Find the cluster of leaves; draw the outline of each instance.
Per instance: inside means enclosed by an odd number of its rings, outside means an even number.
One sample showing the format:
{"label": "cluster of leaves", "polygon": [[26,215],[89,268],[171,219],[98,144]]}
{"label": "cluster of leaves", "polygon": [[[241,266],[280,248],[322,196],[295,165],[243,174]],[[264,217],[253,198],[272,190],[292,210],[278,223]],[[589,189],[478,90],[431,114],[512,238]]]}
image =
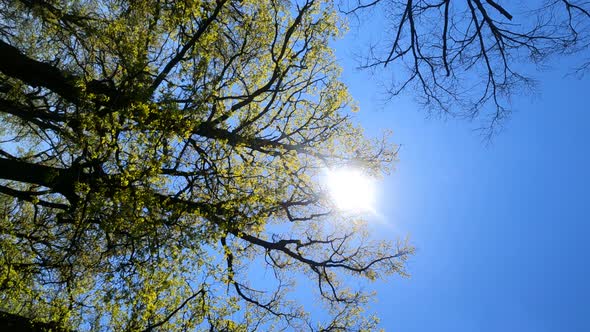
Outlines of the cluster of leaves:
{"label": "cluster of leaves", "polygon": [[[184,0],[99,1],[1,0],[0,11],[0,301],[3,311],[77,330],[216,330],[241,331],[291,328],[317,330],[371,329],[376,320],[360,313],[370,295],[345,285],[349,275],[371,280],[395,273],[403,274],[403,264],[412,250],[404,243],[393,244],[370,241],[362,223],[337,213],[318,179],[324,169],[354,164],[376,176],[387,170],[396,154],[386,140],[369,140],[349,121],[350,100],[328,43],[340,34],[341,23],[330,1]],[[316,289],[308,294],[323,303],[324,315],[315,318],[296,300],[300,280],[311,280]],[[256,282],[264,273],[264,283]]]}

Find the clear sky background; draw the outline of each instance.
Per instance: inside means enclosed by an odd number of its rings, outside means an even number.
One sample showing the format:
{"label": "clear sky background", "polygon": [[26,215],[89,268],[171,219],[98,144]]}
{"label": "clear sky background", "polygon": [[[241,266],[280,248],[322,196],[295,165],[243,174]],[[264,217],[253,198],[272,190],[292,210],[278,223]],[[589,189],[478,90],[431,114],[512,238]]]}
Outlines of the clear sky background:
{"label": "clear sky background", "polygon": [[[353,32],[336,45],[338,58],[344,66],[343,79],[362,109],[356,116],[370,134],[377,135],[383,129],[393,129],[393,143],[402,144],[396,170],[381,183],[378,209],[386,222],[374,225],[374,231],[392,239],[407,235],[418,250],[408,264],[409,280],[395,277],[376,285],[377,301],[371,308],[382,318],[382,327],[387,331],[520,331],[590,331],[590,196],[588,192],[590,185],[590,74],[584,79],[564,76],[577,60],[575,57],[550,63],[552,69],[534,74],[540,82],[537,95],[514,98],[512,106],[514,113],[500,134],[487,145],[473,129],[478,124],[455,120],[428,119],[411,98],[400,99],[384,104],[378,88],[379,78],[356,70],[352,53],[368,41],[366,26],[361,35]],[[373,29],[381,27],[377,22]]]}

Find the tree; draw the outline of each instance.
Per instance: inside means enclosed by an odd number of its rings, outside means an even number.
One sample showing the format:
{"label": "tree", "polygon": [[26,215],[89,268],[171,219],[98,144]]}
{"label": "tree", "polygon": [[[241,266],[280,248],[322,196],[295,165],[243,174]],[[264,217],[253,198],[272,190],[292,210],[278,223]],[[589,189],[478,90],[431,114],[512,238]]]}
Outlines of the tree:
{"label": "tree", "polygon": [[[404,243],[383,243],[370,240],[358,218],[337,213],[319,179],[323,169],[354,165],[375,176],[387,171],[395,157],[395,149],[384,139],[368,140],[347,114],[354,106],[338,76],[339,71],[328,43],[340,34],[341,21],[330,1],[308,0],[303,2],[228,0],[207,1],[123,0],[92,1],[2,0],[0,8],[0,201],[0,311],[15,322],[25,318],[69,330],[103,330],[132,331],[205,329],[235,331],[280,329],[341,330],[371,328],[374,318],[360,314],[370,295],[346,285],[347,278],[356,277],[372,280],[392,274],[404,274],[404,262],[413,249]],[[325,314],[314,317],[292,295],[307,285],[315,286],[314,296],[325,308]],[[255,281],[264,273],[264,282]]]}
{"label": "tree", "polygon": [[[545,66],[549,57],[587,51],[590,41],[590,1],[553,0],[518,2],[483,0],[376,0],[369,1],[353,0],[341,2],[341,11],[356,18],[363,11],[377,8],[384,13],[390,26],[385,38],[372,47],[369,55],[362,60],[361,68],[389,68],[393,79],[387,83],[387,93],[391,98],[409,90],[430,113],[465,117],[469,119],[484,117],[483,127],[485,135],[491,135],[510,114],[509,102],[512,95],[531,90],[535,85],[535,80],[527,71],[527,65]],[[590,66],[590,62],[586,61],[575,70],[579,73],[586,71]]]}

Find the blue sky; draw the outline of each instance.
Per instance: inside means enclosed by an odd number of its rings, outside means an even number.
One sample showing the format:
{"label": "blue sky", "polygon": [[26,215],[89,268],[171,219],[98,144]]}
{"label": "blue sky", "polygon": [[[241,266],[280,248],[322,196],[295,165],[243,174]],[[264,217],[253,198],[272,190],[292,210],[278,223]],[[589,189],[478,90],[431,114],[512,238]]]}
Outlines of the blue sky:
{"label": "blue sky", "polygon": [[376,285],[377,302],[371,307],[381,318],[385,331],[536,331],[590,331],[590,228],[589,223],[590,145],[590,75],[583,79],[565,76],[569,68],[580,59],[572,58],[551,63],[553,69],[533,74],[540,82],[537,95],[515,98],[512,103],[513,115],[490,144],[485,144],[473,129],[478,124],[455,120],[427,119],[410,97],[382,104],[377,82],[380,78],[355,70],[351,55],[356,46],[367,41],[354,32],[337,44],[337,54],[344,67],[343,78],[362,110],[356,116],[370,134],[377,134],[383,129],[393,129],[393,142],[402,145],[396,170],[381,183],[379,209],[388,226],[374,225],[374,230],[393,238],[408,235],[418,250],[407,267],[412,276],[408,280],[395,277]]}

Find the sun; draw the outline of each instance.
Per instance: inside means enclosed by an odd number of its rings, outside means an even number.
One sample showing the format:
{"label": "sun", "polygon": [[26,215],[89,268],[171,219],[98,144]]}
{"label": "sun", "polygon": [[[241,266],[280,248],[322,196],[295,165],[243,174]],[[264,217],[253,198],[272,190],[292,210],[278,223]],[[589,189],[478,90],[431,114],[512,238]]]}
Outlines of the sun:
{"label": "sun", "polygon": [[326,182],[329,193],[332,200],[338,209],[348,212],[363,213],[375,211],[375,181],[371,178],[359,170],[350,168],[340,168],[342,169],[328,170],[326,173]]}

